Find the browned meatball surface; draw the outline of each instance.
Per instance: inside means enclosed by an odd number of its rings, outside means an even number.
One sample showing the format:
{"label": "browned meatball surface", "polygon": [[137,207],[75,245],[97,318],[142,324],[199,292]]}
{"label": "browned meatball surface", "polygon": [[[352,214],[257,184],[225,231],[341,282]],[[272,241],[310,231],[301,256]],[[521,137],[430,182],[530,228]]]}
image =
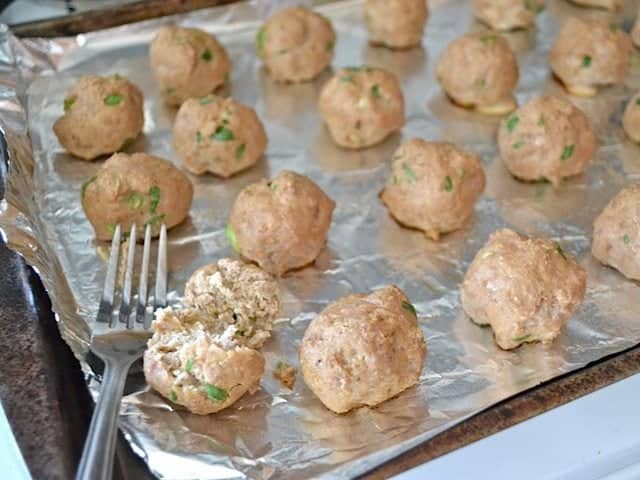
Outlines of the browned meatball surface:
{"label": "browned meatball surface", "polygon": [[121,224],[123,231],[128,231],[133,223],[140,228],[144,225],[151,225],[153,235],[158,235],[162,224],[170,228],[180,223],[188,216],[193,196],[193,187],[187,176],[169,161],[142,153],[128,154],[116,153],[105,162],[94,177],[90,178],[82,187],[81,196],[83,209],[94,229],[96,238],[100,240],[107,240],[112,238],[116,225]]}
{"label": "browned meatball surface", "polygon": [[501,121],[498,134],[498,141],[501,158],[514,177],[529,181],[548,180],[557,188],[560,184],[563,178],[579,174],[585,171],[593,158],[597,149],[597,143],[595,133],[584,113],[567,100],[552,96],[544,96],[533,99]]}
{"label": "browned meatball surface", "polygon": [[625,109],[622,122],[624,131],[628,137],[636,143],[640,143],[640,92],[637,92],[628,102]]}
{"label": "browned meatball surface", "polygon": [[582,302],[586,289],[586,273],[569,254],[563,251],[558,244],[544,238],[524,238],[512,230],[504,229],[492,234],[487,243],[477,254],[465,275],[461,288],[462,306],[469,317],[479,325],[491,325],[496,343],[501,349],[514,349],[523,343],[540,341],[546,343],[553,341],[560,333],[563,327]]}
{"label": "browned meatball surface", "polygon": [[222,98],[211,95],[198,99],[189,99],[182,104],[176,117],[173,129],[173,144],[186,169],[195,174],[209,172],[225,178],[255,165],[264,153],[267,145],[267,137],[262,123],[253,109],[230,98]]}
{"label": "browned meatball surface", "polygon": [[343,413],[362,406],[375,406],[393,397],[417,383],[423,368],[427,349],[423,335],[418,323],[415,309],[403,292],[395,286],[389,286],[368,295],[356,294],[344,297],[326,307],[309,325],[304,335],[299,353],[301,372],[306,384],[327,408],[337,413]]}
{"label": "browned meatball surface", "polygon": [[227,52],[215,37],[200,29],[169,26],[161,28],[151,43],[150,50],[150,63],[161,94],[167,105],[179,106],[188,98],[205,96],[213,92],[224,84],[231,70],[231,64]]}
{"label": "browned meatball surface", "polygon": [[439,58],[436,68],[436,73],[438,80],[447,94],[456,103],[467,108],[475,108],[482,113],[491,114],[504,114],[516,108],[513,92],[517,84],[519,76],[517,60],[507,41],[499,35],[492,33],[476,33],[464,35],[455,40],[447,46]]}
{"label": "browned meatball surface", "polygon": [[562,82],[570,93],[582,96],[591,96],[597,93],[597,87],[622,83],[627,73],[632,46],[628,35],[617,25],[598,20],[588,20],[570,16],[560,31],[550,52],[550,63],[552,71]]}
{"label": "browned meatball surface", "polygon": [[478,19],[493,29],[505,31],[522,28],[529,28],[535,24],[536,17],[544,8],[544,0],[473,0],[474,15]]}
{"label": "browned meatball surface", "polygon": [[268,19],[258,32],[256,36],[256,45],[257,53],[264,63],[265,67],[275,81],[296,83],[312,80],[328,67],[333,59],[336,36],[330,21],[322,15],[304,7],[292,7],[281,10]]}
{"label": "browned meatball surface", "polygon": [[121,76],[101,77],[94,75],[84,75],[77,81],[64,100],[64,114],[53,124],[53,130],[61,144],[69,153],[86,160],[92,160],[100,156],[110,154],[124,149],[135,140],[141,132],[144,124],[143,99],[141,91],[133,84]]}
{"label": "browned meatball surface", "polygon": [[440,142],[429,142],[419,139],[412,139],[402,144],[393,156],[392,173],[381,195],[382,200],[393,216],[403,225],[423,230],[428,237],[438,240],[441,233],[446,233],[460,228],[472,213],[476,202],[484,189],[485,177],[482,166],[477,156],[461,149],[450,143]]}
{"label": "browned meatball surface", "polygon": [[416,46],[421,43],[424,29],[429,13],[426,0],[366,0],[364,6],[365,23],[369,33],[370,43],[378,45],[382,45],[392,48],[408,48]]}
{"label": "browned meatball surface", "polygon": [[394,132],[402,128],[405,121],[404,97],[399,82],[393,74],[381,69],[362,66],[364,67],[350,67],[339,70],[326,84],[321,91],[318,107],[321,115],[335,143],[342,147],[355,149],[369,147],[381,142]]}
{"label": "browned meatball surface", "polygon": [[599,261],[616,269],[630,279],[640,280],[640,183],[626,187],[613,198],[594,222],[592,253]]}
{"label": "browned meatball surface", "polygon": [[280,276],[289,270],[303,267],[313,262],[325,246],[335,204],[313,181],[302,175],[288,171],[284,171],[270,180],[264,179],[243,189],[236,199],[232,208],[227,229],[227,235],[233,248],[244,257],[255,262],[267,272]]}

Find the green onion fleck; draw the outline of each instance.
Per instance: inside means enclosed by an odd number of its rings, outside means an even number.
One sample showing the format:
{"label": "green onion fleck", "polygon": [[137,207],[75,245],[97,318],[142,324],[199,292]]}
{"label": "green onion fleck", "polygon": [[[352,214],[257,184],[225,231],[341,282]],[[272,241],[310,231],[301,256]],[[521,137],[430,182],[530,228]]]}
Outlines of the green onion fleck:
{"label": "green onion fleck", "polygon": [[513,149],[519,149],[524,145],[524,141],[520,140],[519,140],[512,145]]}
{"label": "green onion fleck", "polygon": [[144,203],[144,195],[139,192],[134,191],[129,194],[126,199],[126,203],[127,203],[130,209],[136,210],[142,207]]}
{"label": "green onion fleck", "polygon": [[395,174],[392,178],[392,184],[396,185],[399,184],[399,181],[396,175]]}
{"label": "green onion fleck", "polygon": [[341,81],[347,83],[353,83],[353,76],[351,75],[346,75],[342,77],[341,76]]}
{"label": "green onion fleck", "polygon": [[325,46],[326,51],[330,53],[331,52],[333,51],[335,45],[333,41],[328,41]]}
{"label": "green onion fleck", "polygon": [[240,160],[243,156],[246,148],[246,144],[243,143],[236,148],[235,154],[235,158],[238,160]]}
{"label": "green onion fleck", "polygon": [[402,304],[402,308],[406,310],[414,316],[417,317],[417,312],[413,304],[409,302],[405,301],[403,301]]}
{"label": "green onion fleck", "polygon": [[208,383],[204,383],[203,388],[207,396],[210,400],[222,402],[228,398],[228,394],[226,390],[218,387],[214,385]]}
{"label": "green onion fleck", "polygon": [[451,192],[453,189],[453,183],[451,178],[448,174],[445,178],[444,185],[444,190],[448,192]]}
{"label": "green onion fleck", "polygon": [[70,111],[72,107],[76,100],[76,98],[75,96],[71,96],[64,99],[64,111],[65,113]]}
{"label": "green onion fleck", "polygon": [[176,402],[177,400],[177,395],[175,391],[173,390],[171,390],[170,395],[170,399],[172,402]]}
{"label": "green onion fleck", "polygon": [[199,144],[202,140],[203,137],[200,131],[197,131],[195,137],[195,142]]}
{"label": "green onion fleck", "polygon": [[258,50],[259,53],[262,53],[264,49],[265,45],[266,34],[265,29],[263,26],[258,32],[256,36],[256,46]]}
{"label": "green onion fleck", "polygon": [[556,251],[561,255],[564,260],[568,260],[568,259],[565,253],[561,247],[560,245],[556,245]]}
{"label": "green onion fleck", "polygon": [[409,183],[413,183],[418,181],[417,177],[415,173],[409,166],[403,164],[402,169]]}
{"label": "green onion fleck", "polygon": [[149,225],[153,227],[160,223],[164,222],[166,216],[165,214],[161,214],[151,217],[145,224],[145,225]]}
{"label": "green onion fleck", "polygon": [[613,22],[611,23],[610,23],[609,27],[612,32],[618,32],[616,31],[620,30],[620,26],[617,23]]}
{"label": "green onion fleck", "polygon": [[230,224],[228,224],[225,230],[225,233],[230,245],[231,245],[232,249],[238,253],[240,253],[236,234]]}
{"label": "green onion fleck", "polygon": [[201,98],[199,101],[200,105],[207,105],[213,102],[216,99],[212,96],[208,96]]}
{"label": "green onion fleck", "polygon": [[516,115],[512,115],[506,119],[506,127],[508,132],[511,133],[514,131],[517,126],[519,122],[519,117]]}
{"label": "green onion fleck", "polygon": [[165,93],[168,95],[173,95],[175,92],[175,88],[171,87],[169,87],[165,89]]}
{"label": "green onion fleck", "polygon": [[85,194],[87,187],[96,180],[97,177],[96,176],[92,176],[82,184],[81,189],[81,198],[83,198]]}
{"label": "green onion fleck", "polygon": [[160,189],[158,186],[154,186],[150,188],[148,193],[150,198],[150,213],[155,214],[160,202]]}
{"label": "green onion fleck", "polygon": [[214,141],[224,142],[231,141],[235,138],[231,130],[224,126],[219,126],[211,137]]}
{"label": "green onion fleck", "polygon": [[587,68],[591,66],[592,61],[592,57],[588,55],[584,55],[582,59],[582,66],[583,68]]}
{"label": "green onion fleck", "polygon": [[635,104],[639,106],[640,106],[640,97],[639,97],[635,100]]}
{"label": "green onion fleck", "polygon": [[184,367],[184,371],[187,373],[191,373],[191,372],[193,365],[193,359],[189,358],[186,362]]}
{"label": "green onion fleck", "polygon": [[277,185],[276,184],[272,182],[268,182],[267,185],[271,190],[275,191],[277,189]]}
{"label": "green onion fleck", "polygon": [[124,97],[120,94],[115,93],[117,94],[112,94],[105,97],[104,100],[105,105],[110,106],[115,106],[119,105],[122,101]]}
{"label": "green onion fleck", "polygon": [[574,145],[572,144],[564,147],[563,152],[561,156],[561,160],[565,160],[569,159],[572,155],[574,150]]}
{"label": "green onion fleck", "polygon": [[545,124],[543,117],[540,117],[540,118],[537,123],[538,126],[544,126]]}
{"label": "green onion fleck", "polygon": [[459,167],[457,170],[457,174],[461,181],[462,181],[466,178],[467,172],[463,167]]}
{"label": "green onion fleck", "polygon": [[624,244],[627,245],[631,242],[631,240],[628,234],[624,234],[623,239]]}
{"label": "green onion fleck", "polygon": [[376,84],[371,87],[371,92],[374,98],[381,98],[382,96],[381,94],[379,85]]}
{"label": "green onion fleck", "polygon": [[531,334],[528,334],[514,338],[513,339],[514,342],[521,343],[526,341],[530,339],[531,338]]}
{"label": "green onion fleck", "polygon": [[494,34],[487,34],[480,36],[479,39],[483,44],[487,45],[497,40],[498,36]]}
{"label": "green onion fleck", "polygon": [[110,233],[112,236],[115,232],[115,230],[116,226],[113,224],[107,224],[105,227],[108,233]]}
{"label": "green onion fleck", "polygon": [[213,59],[213,54],[209,48],[206,48],[203,52],[201,56],[202,60],[208,63],[212,61]]}

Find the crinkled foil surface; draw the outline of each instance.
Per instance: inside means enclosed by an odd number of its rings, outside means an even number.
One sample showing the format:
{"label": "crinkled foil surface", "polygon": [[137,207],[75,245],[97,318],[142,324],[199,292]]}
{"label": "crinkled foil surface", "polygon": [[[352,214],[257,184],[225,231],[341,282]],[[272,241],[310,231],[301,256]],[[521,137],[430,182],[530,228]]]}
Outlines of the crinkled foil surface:
{"label": "crinkled foil surface", "polygon": [[[158,27],[171,21],[216,32],[233,57],[232,96],[254,107],[265,123],[269,138],[267,156],[256,167],[225,182],[209,176],[191,177],[196,187],[190,220],[170,232],[170,301],[180,302],[185,280],[196,267],[233,254],[222,232],[234,198],[242,187],[286,168],[309,175],[338,202],[327,247],[314,266],[283,277],[284,308],[274,336],[265,349],[268,369],[260,391],[219,414],[203,417],[174,409],[140,380],[122,403],[121,426],[132,446],[159,478],[192,479],[350,477],[367,471],[471,415],[532,386],[640,342],[640,286],[596,262],[589,253],[593,219],[621,186],[640,179],[640,148],[624,138],[620,121],[625,102],[640,83],[640,66],[636,53],[626,85],[608,89],[592,99],[569,98],[587,113],[597,130],[600,148],[588,172],[555,191],[547,184],[523,184],[512,179],[498,157],[494,138],[499,119],[467,112],[448,103],[435,80],[435,63],[445,45],[464,32],[483,28],[473,21],[468,0],[434,1],[422,48],[397,52],[369,47],[361,16],[361,2],[325,3],[317,7],[331,18],[339,36],[334,67],[364,63],[392,70],[402,81],[407,103],[407,123],[401,134],[374,148],[354,153],[334,147],[316,111],[318,92],[330,73],[309,84],[276,86],[261,69],[254,53],[253,39],[259,21],[274,9],[273,2],[234,5],[62,39],[15,39],[7,29],[0,30],[0,116],[12,159],[6,197],[0,207],[0,223],[8,243],[38,269],[53,301],[62,333],[91,378],[84,356],[105,273],[105,245],[96,244],[79,202],[80,185],[101,165],[73,159],[63,151],[52,132],[53,121],[62,114],[65,93],[82,73],[126,75],[145,91],[145,134],[131,148],[177,161],[170,144],[174,112],[161,103],[148,66],[148,44]],[[338,416],[325,409],[298,377],[294,391],[284,391],[270,373],[279,359],[297,365],[297,348],[309,320],[330,302],[350,292],[365,292],[392,283],[402,288],[416,305],[429,350],[420,384],[378,407]],[[491,330],[475,326],[462,314],[458,288],[465,270],[490,233],[505,225],[527,234],[549,236],[578,258],[589,274],[586,299],[559,339],[550,346],[530,344],[511,352],[500,351],[493,343]],[[415,136],[453,141],[481,156],[489,182],[472,220],[461,230],[433,243],[418,232],[398,227],[377,199],[389,170],[390,156],[400,141]],[[507,34],[519,58],[521,76],[516,95],[520,104],[541,93],[565,94],[549,73],[547,54],[561,21],[570,14],[608,16],[605,12],[584,10],[553,0],[539,17],[537,30]],[[628,1],[622,26],[629,31],[635,7]],[[95,395],[98,385],[92,378],[89,385]]]}

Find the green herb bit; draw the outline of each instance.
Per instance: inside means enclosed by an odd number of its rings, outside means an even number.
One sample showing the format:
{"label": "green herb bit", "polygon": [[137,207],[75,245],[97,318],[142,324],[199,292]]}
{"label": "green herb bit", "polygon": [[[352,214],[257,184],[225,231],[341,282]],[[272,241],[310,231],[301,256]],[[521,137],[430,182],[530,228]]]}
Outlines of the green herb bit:
{"label": "green herb bit", "polygon": [[279,56],[280,55],[283,55],[287,53],[288,51],[286,49],[282,49],[278,51]]}
{"label": "green herb bit", "polygon": [[413,304],[409,302],[405,301],[403,301],[402,304],[402,308],[406,310],[410,313],[417,318],[417,312]]}
{"label": "green herb bit", "polygon": [[170,395],[170,399],[172,402],[176,402],[177,400],[177,395],[175,391],[176,390],[171,390]]}
{"label": "green herb bit", "polygon": [[127,196],[126,201],[130,209],[136,210],[142,207],[144,203],[144,196],[141,192],[133,191]]}
{"label": "green herb bit", "polygon": [[609,24],[610,31],[615,32],[619,31],[620,30],[620,26],[617,23],[613,22]]}
{"label": "green herb bit", "polygon": [[565,253],[561,247],[560,245],[556,245],[556,251],[561,255],[564,260],[568,260],[568,259]]}
{"label": "green herb bit", "polygon": [[371,87],[371,92],[374,98],[380,98],[382,97],[379,85],[376,84]]}
{"label": "green herb bit", "polygon": [[74,96],[70,96],[64,99],[64,112],[66,113],[70,111],[72,107],[76,100],[76,97]]}
{"label": "green herb bit", "polygon": [[513,341],[519,343],[525,342],[531,338],[531,334],[526,334],[515,338],[513,338]]}
{"label": "green herb bit", "polygon": [[349,75],[345,75],[341,77],[341,81],[347,83],[353,83],[353,76]]}
{"label": "green herb bit", "polygon": [[415,173],[409,166],[403,164],[402,169],[409,183],[413,183],[417,182],[418,179]]}
{"label": "green herb bit", "polygon": [[173,87],[169,87],[165,89],[165,94],[170,95],[176,94],[175,93],[176,89]]}
{"label": "green herb bit", "polygon": [[81,198],[83,198],[85,194],[87,187],[96,180],[97,177],[96,176],[92,176],[82,184],[81,189]]}
{"label": "green herb bit", "polygon": [[162,223],[165,219],[166,215],[165,214],[161,214],[151,217],[145,224],[145,225],[149,225],[152,227],[156,226],[158,224]]}
{"label": "green herb bit", "polygon": [[266,36],[266,32],[264,27],[262,27],[258,32],[256,36],[256,46],[259,53],[261,53],[264,51]]}
{"label": "green herb bit", "polygon": [[158,186],[154,186],[149,189],[149,190],[148,194],[150,198],[150,210],[151,214],[155,214],[160,202],[160,189]]}
{"label": "green herb bit", "polygon": [[514,131],[517,126],[519,122],[519,117],[516,115],[512,115],[507,118],[506,123],[506,127],[508,132],[511,133]]}
{"label": "green herb bit", "polygon": [[631,240],[628,234],[624,234],[623,239],[624,244],[627,245],[631,242]]}
{"label": "green herb bit", "polygon": [[457,174],[460,179],[460,181],[462,181],[466,178],[467,172],[463,167],[459,167],[457,170]]}
{"label": "green herb bit", "polygon": [[208,96],[201,98],[199,101],[200,105],[207,105],[213,102],[216,99],[212,96]]}
{"label": "green herb bit", "polygon": [[195,137],[195,141],[198,145],[202,141],[203,137],[200,131],[197,131]]}
{"label": "green herb bit", "polygon": [[583,68],[587,68],[591,66],[592,62],[592,57],[588,55],[584,55],[582,59],[582,63],[581,64]]}
{"label": "green herb bit", "polygon": [[636,97],[635,104],[635,105],[640,106],[640,97],[638,97],[637,99]]}
{"label": "green herb bit", "polygon": [[236,234],[230,224],[228,224],[225,230],[225,233],[230,244],[234,251],[238,253],[240,253]]}
{"label": "green herb bit", "polygon": [[184,371],[187,373],[191,373],[193,366],[193,359],[189,358],[186,362],[184,366]]}
{"label": "green herb bit", "polygon": [[218,387],[214,385],[208,383],[204,383],[203,388],[207,396],[211,400],[221,402],[225,401],[228,397],[228,394],[226,390]]}
{"label": "green herb bit", "polygon": [[333,50],[335,45],[333,41],[328,41],[325,46],[325,50],[329,53],[331,53]]}
{"label": "green herb bit", "polygon": [[485,88],[486,86],[486,82],[485,78],[481,78],[476,80],[473,82],[474,87],[481,89]]}
{"label": "green herb bit", "polygon": [[574,145],[572,144],[564,147],[563,152],[560,159],[564,161],[568,159],[572,156],[574,149]]}
{"label": "green herb bit", "polygon": [[268,182],[267,185],[271,190],[275,191],[277,189],[277,185],[276,184],[272,182]]}
{"label": "green herb bit", "polygon": [[203,52],[201,56],[201,59],[206,62],[208,63],[212,61],[213,59],[213,54],[209,48],[206,48]]}
{"label": "green herb bit", "polygon": [[223,125],[220,125],[216,130],[212,136],[211,134],[211,139],[220,142],[224,142],[231,141],[235,139],[233,132],[230,129]]}
{"label": "green herb bit", "polygon": [[124,97],[120,94],[116,93],[115,94],[111,94],[105,97],[104,100],[105,105],[110,106],[118,106],[122,101]]}
{"label": "green herb bit", "polygon": [[448,192],[454,191],[453,190],[453,183],[451,178],[448,174],[445,178],[444,185],[444,190]]}
{"label": "green herb bit", "polygon": [[105,228],[109,234],[113,235],[115,232],[116,226],[113,224],[107,224],[105,227]]}
{"label": "green herb bit", "polygon": [[542,117],[540,117],[537,123],[538,126],[544,126],[545,124],[544,118]]}
{"label": "green herb bit", "polygon": [[399,184],[399,181],[396,175],[395,174],[392,178],[392,184],[395,185]]}
{"label": "green herb bit", "polygon": [[483,44],[487,45],[498,40],[498,36],[494,34],[486,34],[481,36],[480,35],[479,39]]}
{"label": "green herb bit", "polygon": [[243,156],[245,152],[246,148],[246,144],[243,143],[236,148],[235,154],[235,158],[238,160],[240,160]]}
{"label": "green herb bit", "polygon": [[524,141],[520,140],[519,140],[512,145],[513,149],[519,149],[524,145]]}

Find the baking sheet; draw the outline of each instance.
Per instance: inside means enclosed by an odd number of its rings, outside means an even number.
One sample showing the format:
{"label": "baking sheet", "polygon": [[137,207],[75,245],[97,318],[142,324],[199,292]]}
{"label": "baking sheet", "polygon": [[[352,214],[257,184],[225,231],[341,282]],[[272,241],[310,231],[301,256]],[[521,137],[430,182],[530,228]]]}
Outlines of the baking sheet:
{"label": "baking sheet", "polygon": [[[185,479],[350,477],[367,471],[484,408],[542,382],[640,342],[640,287],[594,261],[589,254],[592,220],[622,186],[640,179],[640,148],[625,139],[620,122],[625,102],[640,84],[640,64],[636,53],[626,85],[608,89],[592,99],[568,98],[585,111],[597,130],[600,148],[588,172],[555,191],[547,184],[523,184],[512,179],[497,156],[495,134],[499,119],[467,112],[448,103],[435,80],[434,67],[441,51],[455,36],[483,28],[472,21],[468,0],[434,1],[422,48],[398,52],[368,47],[361,19],[361,1],[325,2],[317,8],[331,18],[338,34],[334,67],[365,63],[395,71],[404,85],[408,121],[403,131],[376,148],[350,153],[333,145],[316,112],[317,94],[330,73],[309,84],[277,86],[263,73],[254,53],[253,38],[260,20],[275,8],[274,1],[234,5],[62,39],[17,41],[6,29],[0,31],[0,119],[10,148],[11,166],[6,198],[0,205],[0,226],[11,247],[23,254],[39,271],[52,299],[62,333],[89,375],[93,395],[99,386],[83,360],[105,273],[104,254],[108,245],[95,243],[79,202],[80,186],[100,165],[76,160],[64,153],[50,128],[61,113],[65,93],[82,73],[126,75],[145,93],[145,134],[130,151],[144,151],[176,161],[171,145],[171,127],[175,111],[162,105],[151,77],[147,57],[148,43],[161,24],[175,22],[216,32],[233,59],[232,96],[254,107],[264,122],[270,140],[267,155],[255,168],[229,180],[191,176],[196,188],[190,220],[170,232],[170,302],[180,302],[185,280],[197,267],[232,254],[223,231],[233,199],[242,187],[286,168],[309,175],[338,203],[327,247],[314,266],[283,277],[284,306],[273,340],[266,345],[267,369],[260,392],[242,399],[232,408],[206,418],[175,410],[141,383],[123,401],[120,424],[132,446],[159,478]],[[399,285],[416,305],[429,350],[419,385],[374,409],[362,409],[341,417],[326,410],[298,377],[294,392],[283,391],[270,372],[280,359],[297,365],[296,351],[308,321],[334,299],[352,292],[365,292],[391,283]],[[458,286],[469,263],[493,230],[505,226],[556,240],[586,268],[589,274],[586,300],[553,346],[527,345],[513,352],[501,352],[493,343],[491,330],[473,325],[461,311]],[[415,136],[453,141],[481,156],[489,182],[472,220],[461,230],[433,243],[418,232],[399,228],[376,198],[389,172],[389,158],[400,141]],[[569,14],[610,16],[605,12],[579,9],[555,0],[538,19],[538,30],[507,35],[518,55],[521,77],[516,94],[520,104],[541,93],[565,94],[550,76],[546,57],[560,22]],[[629,30],[635,9],[631,1],[617,18]]]}

